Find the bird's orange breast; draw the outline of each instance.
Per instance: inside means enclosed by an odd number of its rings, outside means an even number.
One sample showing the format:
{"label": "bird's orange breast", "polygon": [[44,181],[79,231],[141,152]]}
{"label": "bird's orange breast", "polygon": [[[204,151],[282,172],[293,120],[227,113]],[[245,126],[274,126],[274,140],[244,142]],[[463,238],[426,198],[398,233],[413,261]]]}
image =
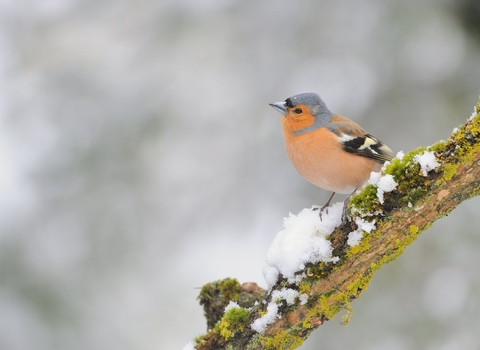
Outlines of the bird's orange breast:
{"label": "bird's orange breast", "polygon": [[317,186],[330,191],[340,193],[351,193],[357,188],[361,188],[368,180],[372,171],[379,171],[381,168],[381,164],[371,159],[346,152],[342,149],[342,145],[337,136],[332,132],[324,128],[319,128],[315,130],[297,135],[293,134],[292,131],[299,130],[311,125],[314,121],[309,122],[307,117],[305,121],[293,121],[286,117],[282,120],[283,126],[284,138],[286,151],[292,163],[300,175],[310,182]]}

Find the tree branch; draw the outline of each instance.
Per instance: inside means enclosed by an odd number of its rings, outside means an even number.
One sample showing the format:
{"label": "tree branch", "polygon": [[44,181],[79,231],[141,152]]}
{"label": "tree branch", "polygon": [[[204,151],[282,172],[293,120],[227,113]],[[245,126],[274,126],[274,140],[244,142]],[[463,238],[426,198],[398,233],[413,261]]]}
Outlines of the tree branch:
{"label": "tree branch", "polygon": [[[334,256],[341,258],[335,263],[307,264],[302,272],[307,276],[295,285],[281,277],[268,293],[252,283],[241,285],[235,280],[229,279],[208,284],[202,288],[199,299],[205,309],[209,330],[206,334],[196,339],[195,348],[199,350],[212,349],[292,349],[300,346],[311,332],[343,310],[348,310],[342,321],[346,324],[351,313],[350,302],[358,297],[367,287],[372,277],[383,265],[392,261],[402,254],[405,248],[438,219],[449,214],[458,204],[479,194],[480,187],[480,101],[471,118],[454,132],[446,142],[441,141],[427,148],[422,148],[409,152],[401,159],[395,158],[385,169],[384,173],[391,174],[398,185],[395,190],[384,194],[384,204],[380,204],[376,186],[370,184],[350,200],[349,209],[352,219],[359,216],[376,222],[376,231],[364,235],[359,245],[352,247],[347,244],[348,233],[357,228],[352,220],[352,227],[338,227],[330,236]],[[262,335],[250,327],[255,320],[268,313],[267,307],[276,302],[279,316],[270,322]],[[433,151],[440,166],[426,175],[414,157],[426,151]],[[305,302],[288,303],[281,299],[272,300],[272,293],[286,288],[293,290],[305,296]],[[225,314],[224,309],[231,299],[238,302],[238,307],[231,308]]]}

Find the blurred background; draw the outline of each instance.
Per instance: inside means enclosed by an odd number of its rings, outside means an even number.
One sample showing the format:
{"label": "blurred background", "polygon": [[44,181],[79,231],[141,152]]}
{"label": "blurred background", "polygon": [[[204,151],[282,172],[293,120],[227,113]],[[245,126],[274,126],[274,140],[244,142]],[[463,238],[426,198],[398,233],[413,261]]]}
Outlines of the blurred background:
{"label": "blurred background", "polygon": [[[268,247],[282,226],[283,217],[315,204],[324,204],[329,194],[300,178],[284,153],[279,114],[266,103],[281,100],[299,92],[316,91],[324,98],[331,110],[355,120],[395,150],[406,151],[444,139],[470,116],[480,94],[480,3],[475,0],[417,0],[302,1],[176,0],[150,1],[76,0],[18,1],[1,0],[0,13],[0,349],[16,350],[99,349],[178,349],[207,329],[197,297],[202,284],[229,276],[266,286],[261,272]],[[314,332],[301,349],[480,349],[480,273],[479,198],[466,202],[424,234],[395,262],[383,268],[374,278],[368,290],[353,304],[354,314],[348,326],[339,326],[340,316]]]}

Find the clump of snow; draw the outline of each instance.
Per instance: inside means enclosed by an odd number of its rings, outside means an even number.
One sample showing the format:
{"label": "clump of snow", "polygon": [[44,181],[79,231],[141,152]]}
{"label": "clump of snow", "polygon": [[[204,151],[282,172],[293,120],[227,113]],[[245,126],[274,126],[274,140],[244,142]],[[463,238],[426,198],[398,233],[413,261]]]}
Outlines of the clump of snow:
{"label": "clump of snow", "polygon": [[381,205],[382,204],[384,203],[384,192],[382,190],[378,189],[377,190],[377,197]]}
{"label": "clump of snow", "polygon": [[368,183],[377,186],[377,198],[382,205],[384,202],[384,193],[390,192],[394,190],[398,184],[396,182],[391,174],[386,174],[383,176],[380,174],[382,173],[372,172],[368,181]]}
{"label": "clump of snow", "polygon": [[357,229],[356,230],[349,233],[347,241],[347,244],[352,247],[358,245],[363,237],[363,232],[365,232],[370,233],[371,231],[376,229],[376,223],[374,219],[372,222],[370,222],[356,216],[355,221],[357,225]]}
{"label": "clump of snow", "polygon": [[397,151],[396,158],[399,158],[397,159],[402,160],[404,156],[404,152],[403,151],[399,151],[398,153]]}
{"label": "clump of snow", "polygon": [[457,131],[459,130],[458,127],[455,127],[452,132],[453,133],[459,132]]}
{"label": "clump of snow", "polygon": [[268,266],[263,269],[264,276],[268,285],[269,290],[276,282],[279,274],[281,274],[287,279],[289,283],[298,283],[302,277],[294,275],[305,267],[305,263],[317,263],[321,261],[328,262],[337,262],[340,258],[332,256],[332,249],[330,241],[326,239],[341,222],[343,203],[339,202],[331,206],[322,213],[322,220],[319,219],[319,211],[313,208],[307,209],[303,209],[297,216],[290,213],[288,217],[284,219],[284,230],[278,233],[267,252],[266,261]]}
{"label": "clump of snow", "polygon": [[228,311],[233,308],[240,308],[239,304],[234,301],[231,300],[227,306],[225,308],[224,312],[226,313]]}
{"label": "clump of snow", "polygon": [[383,196],[384,194],[385,193],[393,191],[397,186],[398,185],[391,174],[387,174],[383,176],[377,184],[378,188],[377,189],[377,196],[379,200],[379,201],[382,205],[384,202]]}
{"label": "clump of snow", "polygon": [[374,219],[372,222],[370,222],[365,220],[361,218],[356,217],[355,220],[356,223],[358,228],[359,229],[368,233],[369,233],[373,230],[376,229],[376,223]]}
{"label": "clump of snow", "polygon": [[278,311],[279,305],[278,305],[282,300],[286,301],[287,305],[293,305],[296,299],[300,299],[300,304],[303,305],[307,302],[308,298],[307,294],[301,294],[296,290],[284,287],[280,290],[276,290],[272,292],[272,297],[270,302],[267,307],[267,313],[261,317],[255,320],[251,326],[252,329],[259,333],[263,333],[268,325],[269,324],[273,323],[276,319],[281,317],[281,315]]}
{"label": "clump of snow", "polygon": [[294,304],[296,299],[298,298],[300,300],[300,304],[303,305],[307,302],[308,296],[305,294],[301,294],[297,291],[293,289],[284,287],[280,290],[276,290],[272,292],[272,301],[275,302],[279,302],[283,300],[285,300],[289,306]]}
{"label": "clump of snow", "polygon": [[371,172],[370,177],[368,181],[368,184],[371,184],[376,186],[377,184],[380,180],[382,176],[380,172]]}
{"label": "clump of snow", "polygon": [[352,247],[358,245],[363,237],[363,235],[362,231],[356,230],[349,233],[347,241],[347,244]]}
{"label": "clump of snow", "polygon": [[278,279],[279,271],[275,266],[267,266],[263,268],[262,272],[269,289],[275,284]]}
{"label": "clump of snow", "polygon": [[266,329],[267,325],[273,323],[278,316],[278,305],[274,302],[270,302],[267,307],[267,313],[254,321],[251,326],[252,329],[259,333],[263,333]]}
{"label": "clump of snow", "polygon": [[398,184],[396,182],[391,174],[385,174],[385,175],[381,177],[381,178],[377,184],[378,188],[385,192],[390,192],[394,190]]}
{"label": "clump of snow", "polygon": [[426,177],[428,173],[429,172],[440,166],[440,164],[436,159],[435,155],[433,151],[425,151],[424,153],[420,155],[415,155],[414,160],[420,164],[422,175]]}

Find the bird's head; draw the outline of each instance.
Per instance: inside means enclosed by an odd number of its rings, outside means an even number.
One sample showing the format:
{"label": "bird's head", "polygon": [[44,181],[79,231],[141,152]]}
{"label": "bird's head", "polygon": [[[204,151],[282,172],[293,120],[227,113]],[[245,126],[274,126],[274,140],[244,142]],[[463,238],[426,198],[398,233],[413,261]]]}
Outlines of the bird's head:
{"label": "bird's head", "polygon": [[299,134],[315,130],[325,125],[333,116],[332,112],[328,109],[326,105],[317,93],[301,93],[288,98],[283,102],[279,102],[269,103],[269,105],[279,112],[285,117],[284,122],[284,128],[290,129],[293,134]]}

